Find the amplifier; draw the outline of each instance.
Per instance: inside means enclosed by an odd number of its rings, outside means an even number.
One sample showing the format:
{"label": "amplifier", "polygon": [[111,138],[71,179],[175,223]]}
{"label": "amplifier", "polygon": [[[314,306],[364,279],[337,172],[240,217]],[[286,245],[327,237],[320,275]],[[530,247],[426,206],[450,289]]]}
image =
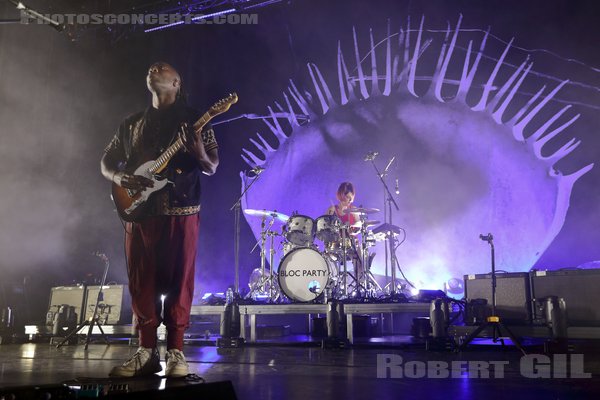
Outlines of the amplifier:
{"label": "amplifier", "polygon": [[85,294],[85,287],[82,285],[78,285],[74,286],[60,286],[51,288],[50,299],[48,310],[46,317],[46,325],[53,325],[54,316],[58,311],[61,305],[67,305],[75,307],[75,312],[77,315],[77,323],[79,324],[82,320],[82,310],[84,306]]}
{"label": "amplifier", "polygon": [[[98,309],[97,313],[99,323],[103,325],[108,324],[112,325],[122,323],[126,324],[131,323],[132,314],[130,310],[130,298],[128,289],[126,285],[105,285],[102,292],[102,296],[98,304]],[[88,286],[86,292],[85,320],[92,318],[100,286]]]}
{"label": "amplifier", "polygon": [[[552,296],[565,299],[566,306],[567,322],[568,326],[600,326],[600,269],[584,269],[580,270],[531,271],[532,291],[533,299],[541,299]],[[542,316],[536,315],[536,318]]]}
{"label": "amplifier", "polygon": [[[532,320],[532,299],[530,291],[529,273],[496,273],[496,314],[500,317],[502,322],[509,324],[529,324]],[[492,274],[464,275],[465,286],[465,296],[466,300],[483,299],[487,300],[487,304],[485,307],[485,315],[491,315],[492,303]],[[466,321],[469,322],[472,320],[471,316],[467,312]]]}

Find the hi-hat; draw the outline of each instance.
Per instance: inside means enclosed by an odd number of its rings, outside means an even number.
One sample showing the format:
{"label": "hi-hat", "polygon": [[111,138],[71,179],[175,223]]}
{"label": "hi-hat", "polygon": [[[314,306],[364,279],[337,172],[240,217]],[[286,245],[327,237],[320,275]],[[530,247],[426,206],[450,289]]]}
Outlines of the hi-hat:
{"label": "hi-hat", "polygon": [[289,219],[289,216],[285,215],[285,214],[274,211],[267,210],[263,210],[245,209],[244,212],[245,214],[256,217],[267,217],[271,218],[276,219],[284,223]]}
{"label": "hi-hat", "polygon": [[380,212],[380,210],[376,208],[356,207],[352,207],[354,208],[348,208],[344,210],[345,215],[346,214],[354,213],[361,214],[372,214]]}

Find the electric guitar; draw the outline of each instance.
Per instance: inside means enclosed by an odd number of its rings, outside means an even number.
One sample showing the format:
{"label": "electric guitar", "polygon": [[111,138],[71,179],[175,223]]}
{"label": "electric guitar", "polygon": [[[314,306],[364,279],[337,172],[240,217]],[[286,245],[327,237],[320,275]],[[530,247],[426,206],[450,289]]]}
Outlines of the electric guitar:
{"label": "electric guitar", "polygon": [[[178,153],[184,146],[182,138],[179,138],[170,146],[155,160],[151,160],[144,162],[136,168],[132,168],[134,175],[139,175],[147,178],[153,181],[154,185],[141,191],[134,191],[130,189],[126,189],[114,183],[112,185],[112,198],[121,219],[128,222],[136,222],[144,216],[144,206],[151,195],[156,192],[162,189],[170,182],[164,177],[160,175],[174,155]],[[193,124],[194,131],[199,131],[214,117],[228,111],[230,107],[238,101],[238,97],[235,92],[217,102]]]}

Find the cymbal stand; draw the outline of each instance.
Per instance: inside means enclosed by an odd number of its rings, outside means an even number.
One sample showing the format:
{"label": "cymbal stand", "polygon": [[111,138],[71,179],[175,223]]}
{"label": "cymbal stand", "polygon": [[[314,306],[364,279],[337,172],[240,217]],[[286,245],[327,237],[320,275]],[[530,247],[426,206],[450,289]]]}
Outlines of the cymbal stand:
{"label": "cymbal stand", "polygon": [[[274,285],[274,256],[275,252],[274,243],[274,237],[280,234],[279,233],[270,230],[269,229],[268,234],[270,238],[269,259],[270,268],[269,271],[269,297],[270,301],[275,301],[279,297],[277,292],[275,294]],[[270,226],[274,225],[273,224],[274,220],[272,220]]]}
{"label": "cymbal stand", "polygon": [[[340,228],[341,246],[341,250],[339,256],[341,259],[342,273],[341,279],[338,281],[342,284],[343,288],[340,292],[340,298],[349,298],[349,293],[348,288],[352,283],[357,284],[357,277],[354,277],[348,269],[347,263],[347,259],[349,252],[354,249],[349,249],[347,245],[347,235],[349,227],[346,223]],[[353,281],[349,285],[348,278],[349,276]]]}
{"label": "cymbal stand", "polygon": [[347,250],[346,241],[347,225],[343,225],[341,230],[342,246],[342,254],[343,280],[343,292],[342,294],[343,298],[348,298],[348,281],[347,258]]}
{"label": "cymbal stand", "polygon": [[[246,186],[244,180],[244,188],[240,196],[229,210],[234,212],[234,286],[234,292],[239,295],[239,263],[240,241],[241,211],[241,203],[243,198],[253,185],[259,178],[263,169],[253,169],[254,175],[250,184]],[[247,174],[242,173],[245,179]]]}
{"label": "cymbal stand", "polygon": [[[260,266],[261,274],[261,278],[259,283],[253,287],[246,297],[249,298],[256,294],[267,294],[267,290],[266,286],[268,282],[271,285],[268,292],[270,301],[273,301],[273,263],[274,249],[273,238],[276,233],[270,230],[274,222],[274,217],[271,217],[268,227],[266,223],[267,216],[266,215],[262,217],[261,226],[261,237],[252,250],[252,251],[260,244],[261,249],[260,252],[261,268]],[[270,236],[270,245],[271,245],[269,258],[270,264],[270,270],[268,276],[266,273],[266,246],[267,236]]]}

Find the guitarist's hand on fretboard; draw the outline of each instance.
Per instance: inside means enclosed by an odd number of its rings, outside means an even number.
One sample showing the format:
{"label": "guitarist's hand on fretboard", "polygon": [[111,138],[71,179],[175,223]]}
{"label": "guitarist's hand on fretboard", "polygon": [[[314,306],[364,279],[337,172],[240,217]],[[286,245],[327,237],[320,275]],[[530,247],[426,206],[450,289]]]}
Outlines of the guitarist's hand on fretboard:
{"label": "guitarist's hand on fretboard", "polygon": [[137,192],[139,192],[147,188],[150,188],[154,186],[154,182],[151,180],[142,176],[129,174],[125,172],[117,172],[113,178],[114,183],[121,187]]}
{"label": "guitarist's hand on fretboard", "polygon": [[178,133],[179,138],[181,138],[184,146],[184,150],[194,157],[195,159],[200,160],[206,157],[206,152],[204,148],[204,145],[201,139],[201,130],[197,131],[187,125],[189,124],[183,123]]}

